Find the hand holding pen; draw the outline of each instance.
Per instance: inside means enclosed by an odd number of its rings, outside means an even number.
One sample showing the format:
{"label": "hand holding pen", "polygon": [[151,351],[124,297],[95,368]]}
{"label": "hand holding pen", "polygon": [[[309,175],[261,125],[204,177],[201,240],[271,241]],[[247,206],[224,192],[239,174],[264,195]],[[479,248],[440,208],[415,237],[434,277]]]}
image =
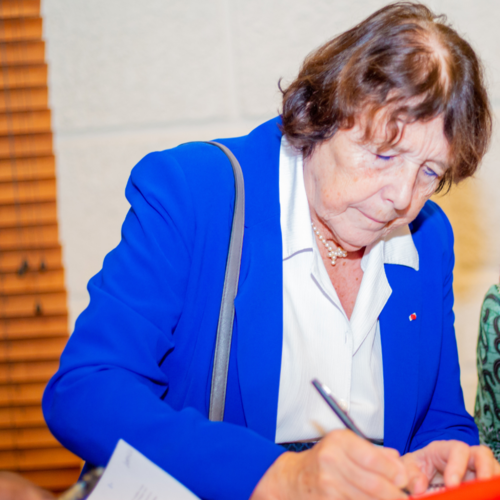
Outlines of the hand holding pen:
{"label": "hand holding pen", "polygon": [[[313,379],[312,384],[323,398],[328,405],[342,422],[346,428],[354,432],[357,436],[378,446],[383,446],[383,440],[379,439],[372,439],[367,437],[357,426],[347,413],[340,406],[333,396],[329,388],[316,379]],[[402,491],[406,494],[411,494],[406,488],[402,488]]]}
{"label": "hand holding pen", "polygon": [[[423,448],[414,452],[410,452],[403,456],[401,461],[405,466],[407,473],[407,483],[411,483],[411,488],[407,485],[402,486],[402,493],[409,494],[408,488],[415,494],[419,495],[428,491],[442,490],[446,487],[457,486],[460,482],[476,478],[483,479],[488,479],[496,475],[500,475],[500,466],[495,460],[491,460],[492,454],[490,450],[483,446],[468,446],[464,443],[452,440],[448,441],[435,441]],[[383,440],[375,440],[367,438],[350,417],[339,405],[328,388],[316,379],[311,382],[326,402],[346,427],[363,440],[370,441],[375,444],[383,444]],[[398,452],[385,448],[390,452]],[[450,483],[450,478],[455,481]],[[493,462],[493,468],[489,467]]]}
{"label": "hand holding pen", "polygon": [[262,500],[270,498],[293,500],[341,500],[391,500],[407,498],[403,488],[407,487],[408,479],[406,470],[396,450],[375,446],[354,432],[342,429],[333,431],[324,436],[316,445],[307,451],[283,453],[268,470],[254,490],[251,500]]}

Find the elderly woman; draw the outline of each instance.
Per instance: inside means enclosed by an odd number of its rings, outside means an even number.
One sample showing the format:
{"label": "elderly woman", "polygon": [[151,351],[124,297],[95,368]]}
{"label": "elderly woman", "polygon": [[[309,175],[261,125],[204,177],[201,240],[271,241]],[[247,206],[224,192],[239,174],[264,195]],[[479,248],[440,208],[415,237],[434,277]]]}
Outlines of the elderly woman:
{"label": "elderly woman", "polygon": [[[104,465],[121,437],[202,497],[207,499],[404,498],[404,489],[422,493],[436,472],[442,472],[447,486],[469,477],[488,477],[499,472],[490,450],[478,445],[478,429],[464,408],[453,323],[453,233],[445,215],[429,198],[438,190],[473,174],[489,143],[491,118],[478,60],[468,43],[423,5],[400,2],[384,8],[309,55],[297,79],[283,92],[283,113],[242,138],[221,140],[241,162],[246,188],[246,223],[223,423],[207,420],[215,340],[233,212],[234,178],[227,157],[211,144],[190,144],[146,156],[133,170],[126,192],[131,208],[124,224],[121,244],[105,258],[103,269],[89,282],[90,306],[82,313],[44,398],[44,414],[54,434],[66,446],[92,464]],[[309,385],[314,376],[326,384],[366,435],[385,444],[380,448],[348,431]],[[310,448],[299,453],[286,450]]]}

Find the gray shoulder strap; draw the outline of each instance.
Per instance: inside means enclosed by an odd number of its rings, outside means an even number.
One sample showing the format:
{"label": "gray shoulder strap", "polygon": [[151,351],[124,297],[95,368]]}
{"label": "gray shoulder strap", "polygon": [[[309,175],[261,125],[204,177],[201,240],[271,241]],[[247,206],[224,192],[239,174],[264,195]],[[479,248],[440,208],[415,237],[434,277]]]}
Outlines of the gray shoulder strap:
{"label": "gray shoulder strap", "polygon": [[234,301],[238,288],[244,229],[245,209],[245,195],[243,174],[239,163],[230,150],[225,146],[216,142],[208,141],[208,143],[217,147],[223,151],[230,161],[233,170],[235,181],[235,192],[234,209],[231,233],[219,319],[217,331],[212,378],[209,415],[210,421],[222,421],[224,416],[227,380],[234,318]]}

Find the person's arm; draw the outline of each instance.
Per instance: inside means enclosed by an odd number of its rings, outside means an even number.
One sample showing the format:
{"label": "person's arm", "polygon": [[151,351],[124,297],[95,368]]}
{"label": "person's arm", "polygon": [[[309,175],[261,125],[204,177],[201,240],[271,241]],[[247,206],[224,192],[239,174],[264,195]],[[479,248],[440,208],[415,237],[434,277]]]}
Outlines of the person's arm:
{"label": "person's arm", "polygon": [[329,433],[311,449],[298,453],[286,453],[280,456],[268,470],[257,486],[250,500],[371,500],[375,499],[394,500],[407,497],[403,489],[408,485],[408,476],[397,451],[393,449],[378,447],[359,437],[349,430],[337,430]]}
{"label": "person's arm", "polygon": [[[60,368],[47,387],[43,401],[44,414],[51,431],[62,444],[94,465],[106,465],[118,440],[122,438],[179,480],[200,497],[232,500],[247,499],[266,470],[286,450],[243,426],[210,422],[202,412],[190,407],[173,408],[162,400],[171,383],[160,366],[167,352],[176,348],[175,330],[182,313],[197,227],[196,203],[184,171],[169,153],[148,155],[134,170],[127,188],[127,194],[131,207],[122,229],[122,242],[106,258],[102,270],[89,282],[90,304],[77,321],[76,328],[62,356]],[[222,155],[209,145],[207,155]]]}
{"label": "person's arm", "polygon": [[494,380],[500,358],[496,344],[498,337],[497,332],[500,319],[500,289],[498,284],[490,287],[485,296],[480,314],[479,329],[476,357],[478,379],[474,418],[479,430],[480,442],[488,446],[497,458],[500,458],[500,413],[499,409],[500,397],[499,384]]}
{"label": "person's arm", "polygon": [[423,420],[416,430],[411,440],[410,451],[415,451],[437,440],[458,440],[471,445],[479,444],[477,428],[472,417],[466,412],[460,380],[460,370],[457,345],[454,328],[453,295],[454,239],[451,226],[445,214],[437,205],[433,205],[436,209],[432,217],[439,218],[440,223],[434,230],[436,237],[433,251],[442,258],[442,307],[443,313],[442,334],[438,375],[436,381],[431,402]]}
{"label": "person's arm", "polygon": [[403,457],[410,479],[410,491],[417,493],[425,491],[429,482],[437,472],[442,473],[446,486],[454,486],[465,480],[475,477],[485,479],[500,473],[500,466],[495,460],[490,450],[483,446],[479,446],[478,431],[473,419],[465,409],[460,380],[460,371],[457,346],[454,329],[453,296],[452,282],[454,261],[453,249],[453,233],[448,220],[440,208],[438,209],[443,221],[449,244],[449,250],[443,252],[443,332],[439,370],[432,401],[425,417],[412,439],[409,453]]}

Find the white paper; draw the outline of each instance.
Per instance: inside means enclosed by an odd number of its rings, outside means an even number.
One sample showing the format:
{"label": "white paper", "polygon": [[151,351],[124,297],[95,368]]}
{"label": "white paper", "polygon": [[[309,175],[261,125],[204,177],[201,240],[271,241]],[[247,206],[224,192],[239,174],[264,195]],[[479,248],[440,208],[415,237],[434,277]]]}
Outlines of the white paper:
{"label": "white paper", "polygon": [[171,476],[148,459],[124,441],[120,440],[103,474],[93,492],[89,495],[87,500],[194,500],[199,498]]}

